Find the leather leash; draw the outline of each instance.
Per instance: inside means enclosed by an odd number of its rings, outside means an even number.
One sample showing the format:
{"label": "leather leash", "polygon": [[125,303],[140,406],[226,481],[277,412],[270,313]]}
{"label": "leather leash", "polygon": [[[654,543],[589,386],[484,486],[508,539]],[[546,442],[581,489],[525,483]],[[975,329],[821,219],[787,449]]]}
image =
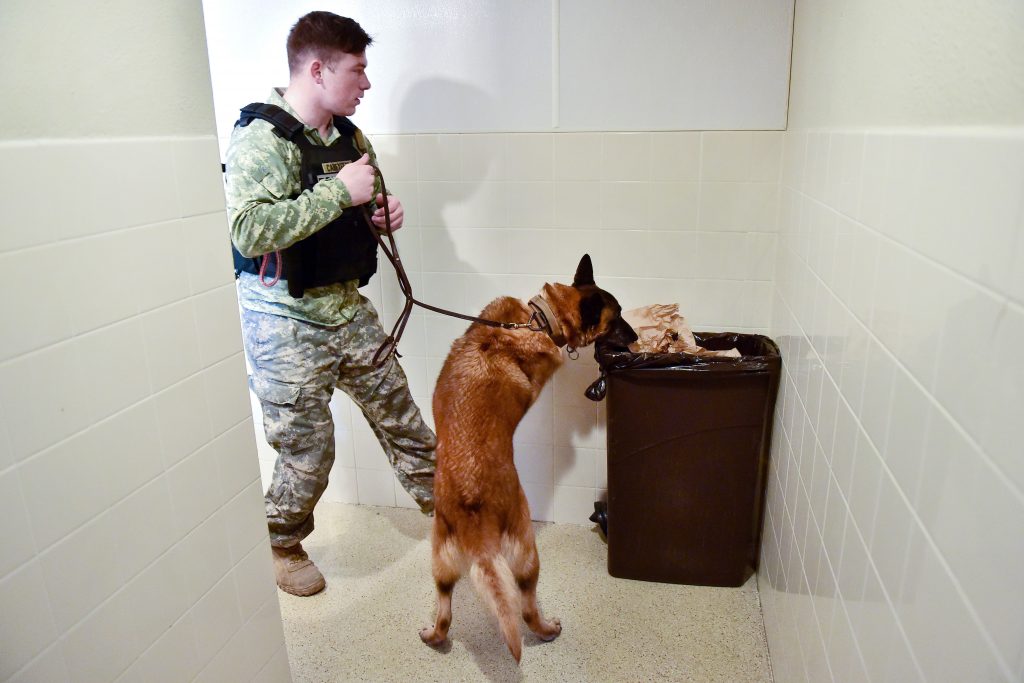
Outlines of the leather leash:
{"label": "leather leash", "polygon": [[[546,301],[538,295],[529,301],[532,312],[530,319],[525,323],[517,323],[498,321],[466,315],[421,302],[413,296],[412,287],[403,265],[391,227],[389,203],[385,201],[383,206],[385,221],[387,242],[373,223],[368,204],[362,205],[364,218],[368,227],[382,250],[396,271],[401,291],[405,298],[405,303],[388,338],[383,342],[374,355],[373,364],[378,367],[384,363],[393,355],[401,357],[397,350],[397,345],[404,331],[414,305],[441,314],[504,329],[527,329],[534,331],[548,333],[559,347],[566,343],[560,332],[556,332],[551,322],[552,315]],[[388,195],[382,173],[377,166],[373,165],[374,172],[381,185],[381,192],[386,199]]]}

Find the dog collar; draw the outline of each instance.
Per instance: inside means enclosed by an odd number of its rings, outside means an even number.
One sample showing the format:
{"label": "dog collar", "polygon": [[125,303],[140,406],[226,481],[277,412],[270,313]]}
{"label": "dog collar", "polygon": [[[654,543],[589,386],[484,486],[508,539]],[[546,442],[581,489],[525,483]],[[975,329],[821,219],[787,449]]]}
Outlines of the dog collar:
{"label": "dog collar", "polygon": [[[553,313],[548,303],[539,293],[529,300],[529,306],[533,308],[540,321],[541,325],[545,328],[544,330],[558,347],[566,345],[567,341],[558,324],[558,319]],[[556,324],[558,328],[556,332]]]}

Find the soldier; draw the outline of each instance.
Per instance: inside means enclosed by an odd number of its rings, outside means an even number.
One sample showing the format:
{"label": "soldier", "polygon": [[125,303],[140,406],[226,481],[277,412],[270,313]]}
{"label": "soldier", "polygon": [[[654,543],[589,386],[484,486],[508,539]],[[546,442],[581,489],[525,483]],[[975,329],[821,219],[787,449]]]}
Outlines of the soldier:
{"label": "soldier", "polygon": [[432,512],[436,440],[410,395],[405,374],[393,356],[382,367],[373,367],[373,354],[387,336],[371,303],[358,292],[377,269],[376,243],[366,224],[362,205],[373,202],[372,222],[379,230],[385,227],[384,201],[388,202],[392,231],[401,228],[405,214],[398,198],[382,196],[371,165],[377,163],[371,145],[348,119],[369,87],[365,49],[373,41],[354,20],[318,10],[299,18],[286,40],[290,74],[287,90],[273,89],[266,103],[247,106],[233,132],[226,159],[227,197],[245,349],[252,369],[250,386],[261,402],[266,438],[279,454],[265,500],[277,584],[284,592],[304,596],[323,590],[326,581],[300,545],[313,528],[313,509],[326,487],[335,452],[333,420],[328,405],[335,387],[342,389],[361,408],[401,482],[427,515]]}

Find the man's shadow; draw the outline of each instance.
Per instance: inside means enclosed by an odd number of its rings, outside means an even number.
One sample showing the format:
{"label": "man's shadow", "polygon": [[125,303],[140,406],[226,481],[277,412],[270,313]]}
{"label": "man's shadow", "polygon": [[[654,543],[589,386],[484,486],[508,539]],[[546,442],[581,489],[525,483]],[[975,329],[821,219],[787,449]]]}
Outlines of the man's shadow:
{"label": "man's shadow", "polygon": [[[394,128],[404,133],[394,137],[395,150],[407,178],[410,174],[408,158],[415,159],[415,182],[402,182],[397,187],[419,193],[411,198],[406,226],[396,236],[416,299],[474,317],[494,297],[511,296],[528,300],[546,282],[570,282],[577,262],[565,263],[565,272],[525,276],[490,271],[480,264],[480,250],[486,251],[484,259],[502,249],[501,244],[485,244],[491,228],[503,229],[510,240],[517,239],[505,215],[493,215],[493,193],[505,179],[505,155],[506,133],[493,135],[458,132],[473,128],[466,122],[496,120],[496,101],[485,92],[469,84],[442,78],[414,81],[405,91]],[[585,388],[600,374],[588,348],[576,362],[571,361],[553,378],[547,391],[558,394],[563,409],[554,408],[557,415],[547,416],[554,428],[545,439],[552,447],[548,452],[560,460],[557,472],[583,463],[566,463],[565,447],[579,442],[593,449],[595,436],[603,423],[603,407],[581,399]],[[425,311],[415,306],[405,333],[402,352],[410,359],[409,366],[425,374],[424,383],[430,394],[452,342],[465,331],[470,322]],[[381,309],[387,328],[397,318],[406,302],[390,264],[381,259]],[[566,477],[557,474],[544,485],[551,485],[550,500],[538,501],[540,508],[553,512],[553,487]],[[530,415],[538,410],[552,411],[550,400],[532,407]],[[475,264],[463,259],[460,253],[475,253]],[[543,252],[548,245],[538,244],[536,248]],[[580,245],[581,257],[589,245]],[[563,400],[570,393],[575,400]]]}
{"label": "man's shadow", "polygon": [[[487,147],[474,146],[471,163],[464,151],[473,136],[451,132],[452,128],[449,112],[458,110],[464,119],[467,111],[484,114],[494,105],[489,95],[472,85],[442,78],[414,81],[403,93],[394,127],[400,134],[379,136],[381,144],[374,143],[390,192],[401,199],[406,209],[405,225],[393,235],[416,300],[467,315],[479,314],[479,300],[466,293],[480,291],[481,280],[493,279],[459,256],[458,239],[473,228],[465,223],[466,206],[482,191],[500,160],[496,153],[489,157]],[[399,349],[406,359],[443,359],[452,341],[464,332],[470,322],[445,316],[414,306]],[[366,292],[378,308],[385,328],[390,331],[407,303],[394,268],[383,254],[379,257],[378,290]],[[427,372],[440,369],[439,361],[423,366]],[[392,180],[388,168],[399,169]],[[428,389],[433,389],[432,377]]]}

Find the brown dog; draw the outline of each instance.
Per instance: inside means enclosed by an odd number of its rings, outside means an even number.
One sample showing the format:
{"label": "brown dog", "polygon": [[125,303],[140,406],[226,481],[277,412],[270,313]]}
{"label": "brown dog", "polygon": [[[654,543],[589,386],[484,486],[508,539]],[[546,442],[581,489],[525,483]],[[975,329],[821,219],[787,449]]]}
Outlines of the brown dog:
{"label": "brown dog", "polygon": [[546,331],[496,328],[474,323],[453,345],[439,376],[432,402],[438,440],[434,494],[436,507],[432,538],[433,576],[439,598],[435,626],[420,630],[422,641],[434,647],[444,644],[451,621],[451,595],[455,584],[467,569],[478,591],[496,615],[505,642],[517,663],[521,656],[519,615],[541,640],[550,641],[562,632],[558,619],[544,620],[535,601],[539,564],[529,508],[513,462],[513,435],[517,426],[563,358],[559,347],[579,348],[605,337],[624,346],[637,338],[634,332],[621,318],[621,309],[615,298],[595,285],[590,256],[582,257],[572,285],[545,284],[540,295],[527,304],[510,297],[497,298],[484,309],[480,316],[491,320],[526,323],[533,316]]}

